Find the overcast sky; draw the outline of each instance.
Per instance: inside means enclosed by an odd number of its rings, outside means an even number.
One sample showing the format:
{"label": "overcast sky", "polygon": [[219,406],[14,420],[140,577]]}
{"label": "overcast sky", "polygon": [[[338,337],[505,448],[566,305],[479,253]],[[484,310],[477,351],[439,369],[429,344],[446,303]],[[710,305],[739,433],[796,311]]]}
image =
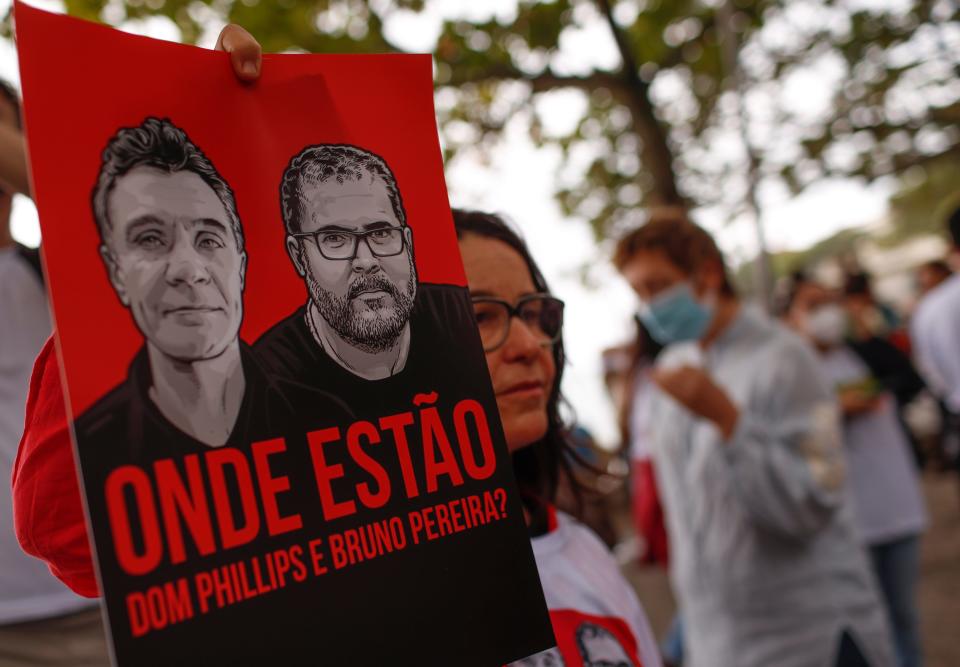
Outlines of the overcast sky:
{"label": "overcast sky", "polygon": [[[555,150],[534,148],[525,131],[522,117],[508,125],[504,141],[487,160],[463,151],[447,168],[447,181],[452,205],[507,213],[524,234],[554,291],[567,302],[566,341],[570,361],[564,389],[581,422],[604,443],[612,444],[616,438],[616,424],[601,381],[599,351],[630,336],[630,317],[636,306],[632,296],[610,267],[603,252],[594,243],[585,222],[564,218],[552,197],[560,156]],[[881,183],[870,187],[852,181],[822,181],[797,198],[776,190],[762,193],[762,215],[770,250],[800,249],[843,228],[881,221],[886,211],[887,188]],[[408,12],[387,23],[387,36],[409,50],[432,50],[444,15],[485,20],[492,12],[509,20],[515,0],[447,0],[429,3],[432,9],[422,17]],[[579,56],[565,59],[563,66],[574,72],[592,65],[614,67],[618,59],[610,34],[599,24],[565,35],[563,49]],[[723,250],[736,262],[752,256],[756,250],[754,226],[748,219],[727,222],[708,212],[698,220],[715,233]],[[40,242],[36,211],[29,199],[18,197],[14,207],[13,232],[15,237],[30,246]],[[579,109],[575,96],[556,95],[541,108],[546,123],[560,129],[575,121]],[[827,102],[818,76],[799,77],[790,83],[792,97],[814,109]],[[166,19],[158,18],[125,27],[133,32],[176,41],[180,35],[176,27]],[[18,79],[15,48],[4,40],[0,44],[0,75],[17,84]],[[203,41],[205,46],[212,46],[220,26],[212,24]],[[584,286],[580,269],[588,265],[591,287]],[[56,9],[58,1],[30,2],[45,9]],[[6,11],[10,1],[0,0],[0,11]]]}

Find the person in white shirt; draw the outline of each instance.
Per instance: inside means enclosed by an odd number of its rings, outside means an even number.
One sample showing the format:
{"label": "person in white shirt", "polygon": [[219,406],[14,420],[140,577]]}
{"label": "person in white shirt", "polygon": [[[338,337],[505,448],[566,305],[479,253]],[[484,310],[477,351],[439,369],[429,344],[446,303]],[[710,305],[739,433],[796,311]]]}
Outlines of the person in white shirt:
{"label": "person in white shirt", "polygon": [[851,511],[845,499],[843,456],[836,402],[809,346],[790,331],[740,302],[726,274],[723,258],[711,236],[678,211],[657,215],[619,240],[613,261],[641,300],[641,319],[659,341],[666,344],[653,375],[656,386],[651,405],[651,444],[668,527],[672,578],[684,620],[685,664],[689,667],[888,667],[894,664],[892,643],[875,581],[855,533]]}
{"label": "person in white shirt", "polygon": [[[929,385],[947,409],[949,436],[960,442],[960,342],[960,270],[941,282],[927,293],[917,307],[911,322],[910,331],[918,367]],[[953,246],[952,255],[960,266],[960,203],[947,217],[947,225]],[[955,462],[960,468],[960,455]]]}
{"label": "person in white shirt", "polygon": [[[861,540],[868,547],[876,576],[881,586],[894,634],[901,667],[918,667],[922,664],[919,625],[915,596],[919,570],[920,536],[928,524],[917,469],[912,459],[909,440],[897,415],[896,400],[888,378],[878,376],[858,349],[844,339],[852,327],[849,315],[835,295],[817,283],[807,282],[796,290],[786,315],[790,324],[810,341],[817,351],[822,370],[836,389],[844,418],[844,435],[850,492]],[[880,338],[873,342],[888,357],[903,356],[900,351]]]}
{"label": "person in white shirt", "polygon": [[588,528],[553,506],[560,480],[576,483],[570,470],[570,447],[559,411],[561,377],[564,365],[562,334],[563,303],[550,294],[545,281],[521,238],[496,215],[469,211],[453,210],[462,258],[501,420],[524,505],[534,553],[558,647],[511,663],[516,667],[544,667],[617,665],[624,667],[660,667],[661,660],[643,608],[606,548]]}

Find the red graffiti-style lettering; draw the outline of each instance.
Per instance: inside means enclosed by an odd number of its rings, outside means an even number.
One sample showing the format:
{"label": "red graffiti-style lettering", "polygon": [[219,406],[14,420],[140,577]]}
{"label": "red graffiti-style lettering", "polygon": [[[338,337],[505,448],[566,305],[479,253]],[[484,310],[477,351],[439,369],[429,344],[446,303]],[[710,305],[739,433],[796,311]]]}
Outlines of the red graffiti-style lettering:
{"label": "red graffiti-style lettering", "polygon": [[352,424],[347,433],[347,441],[349,453],[358,466],[373,477],[376,483],[377,491],[372,491],[367,481],[357,485],[358,500],[366,507],[372,509],[380,508],[389,501],[391,490],[390,480],[385,469],[374,459],[366,453],[361,445],[361,438],[366,439],[372,446],[381,443],[380,434],[374,425],[368,422],[362,421]]}
{"label": "red graffiti-style lettering", "polygon": [[422,438],[424,453],[425,471],[427,492],[431,493],[437,491],[439,476],[444,475],[449,477],[454,486],[461,486],[464,481],[436,408],[431,407],[423,409],[420,415],[422,427]]}
{"label": "red graffiti-style lettering", "polygon": [[290,489],[289,477],[283,476],[272,476],[268,461],[269,457],[286,451],[286,443],[280,438],[256,443],[253,447],[253,455],[254,463],[262,496],[264,514],[269,534],[273,536],[299,529],[304,525],[299,514],[294,514],[284,517],[280,517],[276,498],[277,494]]}
{"label": "red graffiti-style lettering", "polygon": [[[224,448],[207,453],[207,461],[215,510],[220,530],[222,546],[227,549],[247,543],[255,538],[260,528],[260,519],[252,479],[246,457],[239,450],[231,448]],[[242,518],[238,525],[234,522],[233,507],[227,486],[226,477],[226,469],[232,469],[237,485],[242,511]]]}
{"label": "red graffiti-style lettering", "polygon": [[[108,477],[105,486],[108,516],[114,539],[115,552],[121,568],[127,573],[133,575],[141,575],[149,572],[159,565],[163,556],[163,543],[149,476],[141,469],[134,466],[121,466],[112,471]],[[124,497],[126,489],[133,492],[135,510],[142,533],[143,549],[139,553],[134,543],[128,506]]]}
{"label": "red graffiti-style lettering", "polygon": [[318,431],[314,431],[307,434],[308,441],[317,485],[325,518],[329,520],[351,515],[356,512],[356,503],[352,500],[339,502],[334,499],[331,481],[345,476],[343,464],[327,464],[323,450],[324,445],[340,440],[340,432],[338,428],[332,427]]}
{"label": "red graffiti-style lettering", "polygon": [[186,525],[201,555],[208,555],[214,552],[216,548],[210,514],[201,471],[199,458],[196,454],[186,456],[183,461],[186,471],[189,489],[185,486],[172,459],[155,462],[154,472],[171,563],[177,564],[186,560],[184,541],[181,529],[181,517]]}
{"label": "red graffiti-style lettering", "polygon": [[[486,415],[481,404],[474,399],[467,399],[459,402],[454,409],[454,421],[464,467],[466,472],[472,479],[481,480],[489,478],[496,471],[496,460]],[[467,422],[467,416],[472,416],[483,459],[482,464],[478,464],[475,458]]]}
{"label": "red graffiti-style lettering", "polygon": [[407,498],[416,498],[419,494],[419,490],[411,459],[409,443],[407,439],[406,428],[412,425],[414,421],[412,413],[408,412],[381,418],[379,422],[380,428],[392,432],[404,482]]}

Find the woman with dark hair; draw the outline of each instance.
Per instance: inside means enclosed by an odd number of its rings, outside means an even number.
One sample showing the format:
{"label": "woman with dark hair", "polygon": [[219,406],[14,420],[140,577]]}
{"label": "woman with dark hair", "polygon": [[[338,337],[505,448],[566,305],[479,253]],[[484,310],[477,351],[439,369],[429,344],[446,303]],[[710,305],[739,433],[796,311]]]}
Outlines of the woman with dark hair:
{"label": "woman with dark hair", "polygon": [[644,611],[604,544],[587,528],[553,506],[560,481],[576,483],[571,472],[567,432],[560,414],[560,386],[565,360],[561,335],[563,303],[553,296],[523,241],[500,217],[491,214],[454,209],[454,219],[464,265],[505,436],[523,499],[532,544],[558,644],[557,648],[521,661],[516,665],[609,664],[649,667],[661,664]]}

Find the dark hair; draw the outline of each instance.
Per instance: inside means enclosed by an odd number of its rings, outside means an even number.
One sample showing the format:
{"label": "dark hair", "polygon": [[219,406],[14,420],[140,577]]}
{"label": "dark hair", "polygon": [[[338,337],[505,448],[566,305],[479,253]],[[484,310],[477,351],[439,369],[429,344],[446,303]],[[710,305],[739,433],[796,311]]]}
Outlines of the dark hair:
{"label": "dark hair", "polygon": [[302,187],[306,183],[322,183],[334,180],[339,183],[349,180],[356,181],[361,179],[364,174],[380,178],[385,185],[395,214],[402,225],[406,225],[406,214],[394,175],[383,158],[367,150],[349,144],[321,144],[307,147],[291,159],[282,176],[280,190],[282,217],[288,233],[296,233],[302,230],[301,222],[304,212]]}
{"label": "dark hair", "polygon": [[953,273],[951,268],[947,262],[941,259],[927,261],[918,268],[927,270],[937,274],[943,277],[948,277]]}
{"label": "dark hair", "polygon": [[233,191],[203,152],[189,139],[184,131],[176,126],[168,119],[148,117],[139,126],[120,129],[109,141],[102,154],[102,161],[96,185],[92,194],[93,212],[102,241],[106,241],[106,231],[112,227],[108,212],[108,200],[117,180],[133,169],[141,166],[157,169],[170,174],[186,170],[195,173],[212,189],[224,207],[230,221],[238,250],[244,251],[244,238]]}
{"label": "dark hair", "polygon": [[[563,400],[560,389],[565,360],[564,346],[561,339],[553,346],[552,351],[557,373],[546,406],[548,421],[547,433],[539,441],[512,453],[512,463],[516,479],[524,496],[548,503],[554,503],[562,474],[566,476],[577,494],[579,490],[571,468],[570,460],[580,460],[573,451],[568,438],[569,431],[560,414],[560,406]],[[528,269],[535,288],[538,292],[549,293],[549,287],[523,240],[499,215],[476,211],[453,209],[453,218],[458,239],[473,235],[503,242],[520,255]]]}
{"label": "dark hair", "polygon": [[16,123],[16,127],[22,130],[22,125],[21,106],[19,96],[15,88],[6,80],[0,78],[0,96],[11,104],[14,110]]}
{"label": "dark hair", "polygon": [[947,227],[955,247],[960,248],[960,204],[947,216]]}
{"label": "dark hair", "polygon": [[844,296],[864,296],[872,299],[871,277],[863,271],[847,274],[844,281],[843,292]]}
{"label": "dark hair", "polygon": [[723,274],[721,291],[728,296],[735,296],[736,292],[729,278],[723,256],[713,238],[703,229],[692,222],[682,210],[670,208],[652,211],[647,222],[627,233],[617,242],[612,260],[616,268],[620,271],[640,251],[658,251],[664,253],[669,260],[688,275],[694,275],[707,261],[714,261],[718,263]]}

